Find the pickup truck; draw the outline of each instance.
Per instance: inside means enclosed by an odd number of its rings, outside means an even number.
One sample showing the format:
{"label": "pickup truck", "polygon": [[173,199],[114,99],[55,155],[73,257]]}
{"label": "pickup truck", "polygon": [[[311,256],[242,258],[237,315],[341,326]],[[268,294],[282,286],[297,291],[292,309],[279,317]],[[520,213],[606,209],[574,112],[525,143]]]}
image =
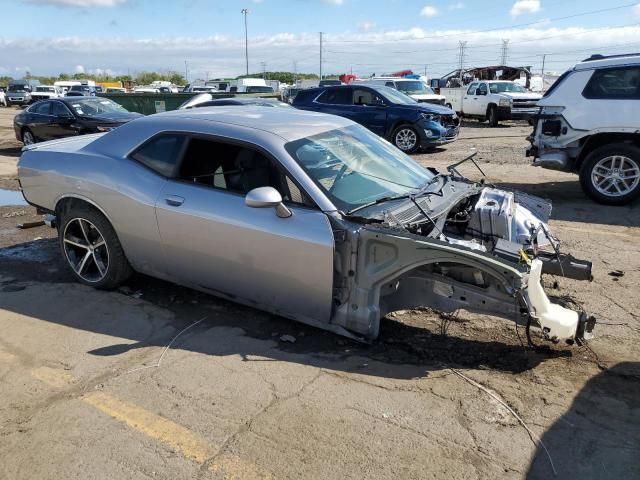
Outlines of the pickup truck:
{"label": "pickup truck", "polygon": [[497,126],[500,120],[509,120],[516,119],[531,120],[538,112],[537,101],[541,99],[541,95],[527,91],[526,89],[512,81],[502,81],[490,80],[488,81],[475,81],[463,87],[457,88],[441,88],[439,92],[447,98],[447,106],[457,112],[460,116],[476,118],[483,122],[488,120],[491,127]]}

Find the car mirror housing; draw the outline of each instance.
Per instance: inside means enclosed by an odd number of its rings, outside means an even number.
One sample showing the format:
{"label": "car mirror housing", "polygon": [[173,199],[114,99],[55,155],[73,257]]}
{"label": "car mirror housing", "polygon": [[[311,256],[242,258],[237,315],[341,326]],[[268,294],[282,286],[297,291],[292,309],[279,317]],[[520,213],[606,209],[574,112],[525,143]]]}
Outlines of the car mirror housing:
{"label": "car mirror housing", "polygon": [[245,197],[245,203],[248,207],[257,208],[267,208],[272,207],[276,209],[277,216],[281,218],[287,218],[292,215],[291,211],[283,204],[282,197],[278,191],[275,188],[268,186],[256,188],[248,192]]}

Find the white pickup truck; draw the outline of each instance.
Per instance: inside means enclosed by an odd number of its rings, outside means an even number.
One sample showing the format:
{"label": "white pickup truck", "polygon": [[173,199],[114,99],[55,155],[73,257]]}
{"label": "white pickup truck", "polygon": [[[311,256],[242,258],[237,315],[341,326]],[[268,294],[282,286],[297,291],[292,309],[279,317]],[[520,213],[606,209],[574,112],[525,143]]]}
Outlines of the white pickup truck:
{"label": "white pickup truck", "polygon": [[500,120],[522,119],[529,120],[538,113],[537,101],[541,99],[541,95],[527,91],[526,89],[512,81],[491,80],[487,81],[475,81],[463,87],[455,88],[441,88],[439,92],[447,98],[447,106],[462,116],[476,118],[482,121],[488,120],[491,127],[497,126]]}

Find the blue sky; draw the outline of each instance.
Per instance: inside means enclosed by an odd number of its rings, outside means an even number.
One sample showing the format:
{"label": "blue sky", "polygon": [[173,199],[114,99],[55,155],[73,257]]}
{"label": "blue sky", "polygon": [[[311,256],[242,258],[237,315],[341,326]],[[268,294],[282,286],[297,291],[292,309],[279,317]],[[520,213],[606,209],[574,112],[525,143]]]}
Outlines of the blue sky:
{"label": "blue sky", "polygon": [[[542,54],[547,54],[547,70],[563,70],[592,50],[607,53],[640,50],[640,5],[620,0],[606,3],[593,0],[496,0],[492,1],[446,0],[247,0],[243,2],[208,0],[11,0],[2,4],[3,21],[0,33],[0,74],[18,75],[28,68],[34,74],[55,74],[65,71],[106,71],[122,73],[151,69],[184,71],[186,59],[192,77],[235,75],[243,73],[244,55],[242,8],[249,8],[250,63],[252,72],[261,70],[261,62],[266,62],[268,70],[292,69],[295,61],[300,71],[317,71],[319,63],[318,31],[326,32],[324,72],[340,72],[352,69],[362,75],[396,70],[405,66],[437,75],[453,70],[458,62],[456,49],[460,40],[467,41],[466,64],[498,63],[502,39],[509,39],[509,63],[541,66]],[[589,14],[585,13],[619,6],[625,7]],[[5,21],[11,18],[30,19],[26,21]]]}

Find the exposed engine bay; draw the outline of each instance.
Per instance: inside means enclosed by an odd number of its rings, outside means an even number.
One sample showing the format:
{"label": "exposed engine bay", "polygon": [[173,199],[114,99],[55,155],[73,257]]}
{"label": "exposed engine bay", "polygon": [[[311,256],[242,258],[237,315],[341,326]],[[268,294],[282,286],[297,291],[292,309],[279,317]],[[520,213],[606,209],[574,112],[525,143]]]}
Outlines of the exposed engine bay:
{"label": "exposed engine bay", "polygon": [[[430,188],[416,195],[363,209],[355,219],[361,224],[357,229],[348,228],[345,240],[357,241],[357,268],[346,260],[347,253],[337,245],[336,282],[344,288],[336,288],[336,320],[345,322],[344,327],[361,331],[365,324],[371,326],[373,314],[358,319],[353,307],[365,299],[353,299],[354,290],[359,296],[368,291],[367,302],[379,305],[379,316],[396,310],[428,306],[448,313],[461,308],[471,311],[488,313],[515,320],[520,324],[539,327],[547,340],[571,343],[589,338],[595,322],[594,318],[550,302],[539,279],[545,273],[581,280],[591,280],[591,262],[578,260],[560,252],[560,243],[550,232],[547,224],[552,208],[550,202],[525,193],[513,193],[448,175],[438,175]],[[350,303],[353,309],[341,319],[340,305]],[[347,271],[356,272],[355,286],[343,274]]]}

